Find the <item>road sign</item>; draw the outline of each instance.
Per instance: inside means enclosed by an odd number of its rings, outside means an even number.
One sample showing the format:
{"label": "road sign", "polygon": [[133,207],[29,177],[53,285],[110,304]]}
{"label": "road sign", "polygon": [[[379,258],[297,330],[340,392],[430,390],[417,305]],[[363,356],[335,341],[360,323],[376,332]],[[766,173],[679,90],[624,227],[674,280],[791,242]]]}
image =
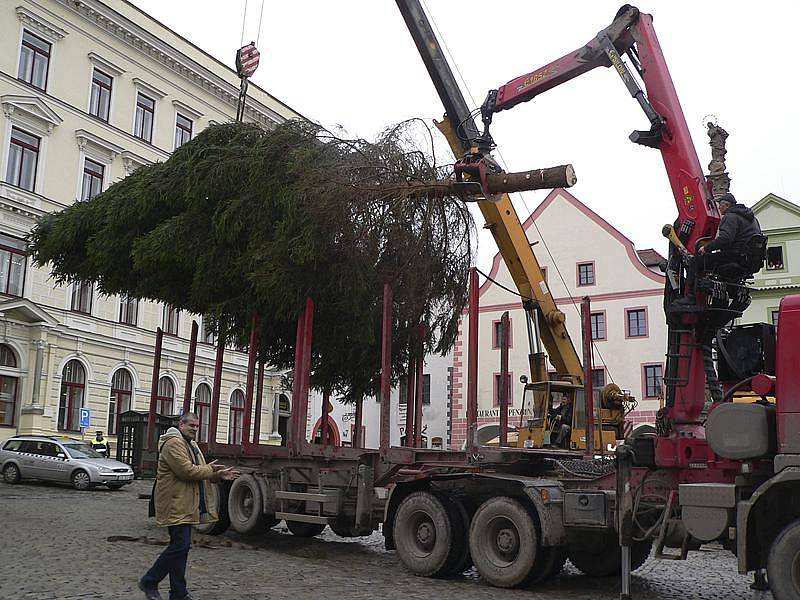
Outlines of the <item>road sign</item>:
{"label": "road sign", "polygon": [[90,428],[90,408],[80,408],[79,417],[79,424],[80,428]]}
{"label": "road sign", "polygon": [[251,77],[254,73],[259,65],[260,53],[253,42],[238,49],[236,57],[236,66],[239,77],[244,78]]}

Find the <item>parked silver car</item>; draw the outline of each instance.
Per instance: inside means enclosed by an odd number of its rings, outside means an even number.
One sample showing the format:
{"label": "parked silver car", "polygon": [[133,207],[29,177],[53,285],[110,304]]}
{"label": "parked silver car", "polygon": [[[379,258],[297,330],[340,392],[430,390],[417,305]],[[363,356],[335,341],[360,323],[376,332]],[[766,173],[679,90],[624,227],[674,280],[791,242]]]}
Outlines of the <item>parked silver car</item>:
{"label": "parked silver car", "polygon": [[103,484],[111,489],[119,489],[133,481],[133,471],[130,466],[118,461],[104,458],[83,441],[66,438],[57,438],[42,436],[16,436],[7,440],[0,449],[0,471],[6,483],[14,484],[23,479],[37,479],[70,484],[78,490],[84,490]]}

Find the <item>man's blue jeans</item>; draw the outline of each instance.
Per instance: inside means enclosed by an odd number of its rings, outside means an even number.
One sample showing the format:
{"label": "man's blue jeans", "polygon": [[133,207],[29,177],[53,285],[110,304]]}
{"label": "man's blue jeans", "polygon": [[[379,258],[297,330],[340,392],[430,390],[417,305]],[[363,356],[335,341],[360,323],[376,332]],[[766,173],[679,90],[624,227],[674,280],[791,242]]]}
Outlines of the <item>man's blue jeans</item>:
{"label": "man's blue jeans", "polygon": [[188,553],[191,547],[192,524],[169,526],[170,543],[157,559],[150,569],[141,580],[142,584],[148,589],[157,588],[159,583],[168,575],[170,580],[170,599],[179,600],[185,597],[188,593],[185,576]]}

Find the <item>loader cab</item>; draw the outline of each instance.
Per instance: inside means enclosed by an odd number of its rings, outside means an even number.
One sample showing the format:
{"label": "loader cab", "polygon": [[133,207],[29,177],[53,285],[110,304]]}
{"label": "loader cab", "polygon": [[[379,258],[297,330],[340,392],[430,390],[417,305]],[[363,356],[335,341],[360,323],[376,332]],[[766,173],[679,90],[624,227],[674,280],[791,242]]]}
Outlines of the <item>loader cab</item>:
{"label": "loader cab", "polygon": [[[517,446],[523,448],[545,448],[554,444],[562,423],[558,418],[559,406],[564,402],[571,405],[572,409],[571,429],[568,441],[560,447],[564,449],[584,451],[587,446],[587,418],[584,397],[584,386],[566,381],[551,380],[524,384],[521,420]],[[604,390],[593,390],[596,413],[595,448],[614,446],[621,433],[621,425],[624,418],[624,411],[605,406]]]}

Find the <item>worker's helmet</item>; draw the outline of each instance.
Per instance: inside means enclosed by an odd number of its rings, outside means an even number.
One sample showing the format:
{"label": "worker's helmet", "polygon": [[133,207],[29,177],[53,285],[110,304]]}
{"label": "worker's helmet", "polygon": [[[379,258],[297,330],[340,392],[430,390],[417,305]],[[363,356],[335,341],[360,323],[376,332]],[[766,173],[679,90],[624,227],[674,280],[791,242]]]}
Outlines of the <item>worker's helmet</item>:
{"label": "worker's helmet", "polygon": [[102,436],[103,434],[103,432],[99,430],[97,432],[96,430],[96,435],[98,435]]}

